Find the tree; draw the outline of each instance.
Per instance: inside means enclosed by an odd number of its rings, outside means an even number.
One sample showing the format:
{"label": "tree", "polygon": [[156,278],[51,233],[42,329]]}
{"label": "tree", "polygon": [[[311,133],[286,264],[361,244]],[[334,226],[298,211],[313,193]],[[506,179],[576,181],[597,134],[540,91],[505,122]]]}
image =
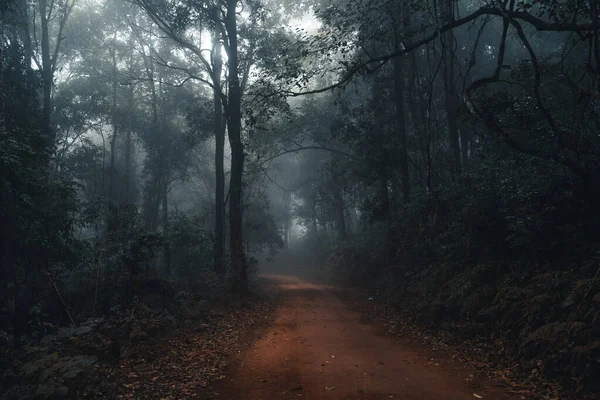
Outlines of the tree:
{"label": "tree", "polygon": [[[52,118],[52,88],[54,79],[54,75],[58,67],[58,59],[60,55],[61,44],[64,40],[63,32],[68,19],[74,6],[75,2],[68,0],[56,3],[52,2],[48,4],[47,0],[37,0],[38,11],[41,33],[39,54],[41,54],[41,65],[38,56],[34,55],[33,59],[41,72],[43,92],[42,101],[43,106],[41,128],[43,134],[47,137],[50,144],[54,145],[54,136],[51,118]],[[58,25],[53,47],[51,43],[51,32],[50,21],[57,21]],[[23,21],[23,23],[28,25],[30,21]]]}
{"label": "tree", "polygon": [[225,182],[224,159],[225,135],[225,129],[221,96],[222,96],[221,82],[222,68],[221,38],[220,29],[214,28],[214,39],[212,62],[215,78],[213,90],[213,109],[214,117],[213,126],[215,141],[215,177],[216,181],[215,188],[215,203],[214,254],[214,268],[217,273],[222,275],[224,272],[224,259],[225,207]]}
{"label": "tree", "polygon": [[227,0],[226,14],[224,23],[227,34],[226,50],[228,57],[228,94],[226,108],[229,141],[232,153],[229,209],[230,225],[230,242],[232,271],[234,275],[232,289],[237,292],[246,293],[248,285],[247,280],[246,263],[243,244],[242,193],[244,162],[245,154],[242,140],[241,89],[239,75],[237,16],[236,11],[238,0]]}

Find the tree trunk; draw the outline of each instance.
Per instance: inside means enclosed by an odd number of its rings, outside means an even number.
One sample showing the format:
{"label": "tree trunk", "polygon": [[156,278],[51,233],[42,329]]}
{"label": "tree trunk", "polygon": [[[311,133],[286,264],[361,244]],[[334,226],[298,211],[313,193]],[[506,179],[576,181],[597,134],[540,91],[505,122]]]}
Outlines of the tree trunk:
{"label": "tree trunk", "polygon": [[284,248],[287,249],[289,248],[290,237],[291,221],[291,192],[285,192],[284,195],[285,220],[284,221]]}
{"label": "tree trunk", "polygon": [[402,57],[396,57],[393,62],[394,74],[394,86],[396,113],[395,115],[398,137],[400,144],[400,172],[403,203],[408,203],[410,199],[410,182],[408,162],[408,158],[407,139],[404,97],[405,96],[404,71],[404,61]]}
{"label": "tree trunk", "polygon": [[379,195],[381,204],[380,211],[381,216],[381,220],[385,222],[389,222],[390,218],[390,199],[388,187],[388,180],[386,176],[381,176],[379,180]]}
{"label": "tree trunk", "polygon": [[132,172],[132,159],[133,145],[132,140],[133,120],[134,92],[133,85],[131,85],[128,95],[128,107],[127,130],[125,152],[125,186],[123,196],[123,202],[128,205],[134,204],[131,192]]}
{"label": "tree trunk", "polygon": [[169,231],[168,199],[168,179],[169,177],[167,173],[165,181],[163,185],[162,202],[162,223],[163,227],[164,247],[164,270],[166,277],[170,276],[171,272],[171,256],[170,247],[168,239]]}
{"label": "tree trunk", "polygon": [[[114,200],[113,198],[114,194],[115,166],[116,157],[115,153],[118,134],[117,115],[117,70],[116,49],[114,46],[112,50],[113,72],[112,92],[113,97],[112,102],[112,122],[113,132],[110,144],[111,149],[110,162],[110,169],[109,174],[110,178],[109,182],[108,197],[107,201],[109,206],[111,206]],[[113,37],[116,41],[116,32]]]}
{"label": "tree trunk", "polygon": [[213,81],[214,87],[213,91],[214,113],[215,158],[215,175],[216,179],[215,190],[215,227],[214,250],[214,269],[216,273],[223,274],[224,270],[224,244],[225,192],[224,155],[225,132],[222,113],[221,88],[222,60],[221,51],[220,36],[216,30],[214,35],[215,45],[215,49],[213,61],[214,77]]}
{"label": "tree trunk", "polygon": [[311,236],[316,242],[318,239],[319,231],[318,227],[317,208],[317,196],[313,187],[311,191],[311,194],[309,198],[310,215],[311,227]]}
{"label": "tree trunk", "polygon": [[342,192],[340,188],[336,185],[334,189],[334,200],[336,204],[336,216],[337,220],[338,236],[340,240],[345,240],[347,237],[347,233],[345,217],[344,212],[345,214],[345,205]]}
{"label": "tree trunk", "polygon": [[51,125],[51,116],[52,110],[51,99],[51,95],[53,80],[53,72],[51,63],[51,59],[49,37],[49,23],[48,19],[47,0],[39,0],[39,10],[41,25],[41,39],[42,61],[42,69],[41,73],[42,77],[43,95],[43,103],[41,134],[47,139],[50,146],[54,146],[54,137]]}
{"label": "tree trunk", "polygon": [[460,131],[461,155],[462,153],[462,167],[465,168],[469,160],[469,147],[471,140],[471,134],[470,130],[467,126],[463,125]]}
{"label": "tree trunk", "polygon": [[[472,132],[471,127],[468,123],[462,122],[460,128],[460,138],[462,158],[462,164],[463,168],[467,167],[469,161],[470,153],[470,147],[472,139]],[[472,81],[472,77],[470,75],[465,82],[466,85],[470,85]],[[463,88],[461,91],[465,89]]]}
{"label": "tree trunk", "polygon": [[[153,168],[146,182],[144,206],[146,228],[152,232],[156,232],[158,225],[160,204],[161,204],[160,172]],[[155,138],[159,133],[158,108],[158,104],[155,81],[155,76],[154,63],[149,61],[146,56],[144,59],[146,71],[150,86],[152,116],[151,135]],[[160,152],[156,149],[151,148],[148,157],[154,159],[159,165]]]}
{"label": "tree trunk", "polygon": [[[457,119],[457,111],[458,103],[454,81],[455,76],[454,71],[454,41],[453,30],[449,30],[443,34],[443,73],[445,96],[445,106],[447,113],[447,119],[449,139],[452,156],[452,174],[454,179],[461,174],[461,157]],[[451,23],[453,19],[453,0],[440,0],[440,7],[442,17],[446,23]]]}
{"label": "tree trunk", "polygon": [[[29,7],[28,0],[21,0],[19,4],[21,11],[21,24],[22,24],[20,32],[22,39],[26,62],[27,85],[26,86],[29,92],[31,92],[35,85],[35,80],[31,64],[33,60],[33,49],[32,40],[30,32]],[[27,97],[28,101],[33,98],[31,95]],[[26,107],[30,107],[28,103]]]}
{"label": "tree trunk", "polygon": [[241,91],[238,70],[238,55],[236,9],[237,0],[227,0],[227,11],[225,22],[228,38],[229,51],[228,56],[229,87],[227,110],[229,141],[231,149],[230,207],[230,240],[231,266],[233,275],[232,286],[233,291],[241,294],[246,293],[248,288],[247,275],[243,243],[242,222],[242,193],[244,162],[245,155],[241,135]]}

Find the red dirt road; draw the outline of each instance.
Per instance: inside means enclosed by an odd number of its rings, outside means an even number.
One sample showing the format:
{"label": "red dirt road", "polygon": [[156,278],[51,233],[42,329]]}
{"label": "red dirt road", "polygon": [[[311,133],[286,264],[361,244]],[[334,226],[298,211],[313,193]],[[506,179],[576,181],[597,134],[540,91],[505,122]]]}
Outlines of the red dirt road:
{"label": "red dirt road", "polygon": [[220,384],[218,398],[236,400],[314,399],[437,399],[460,400],[477,399],[494,400],[510,398],[498,387],[485,380],[471,377],[472,371],[445,359],[431,359],[431,355],[383,332],[375,326],[361,322],[360,314],[351,310],[326,287],[310,283],[297,277],[271,275],[267,277],[284,290],[284,298],[276,314],[274,323],[268,326],[250,349],[240,355],[235,366]]}

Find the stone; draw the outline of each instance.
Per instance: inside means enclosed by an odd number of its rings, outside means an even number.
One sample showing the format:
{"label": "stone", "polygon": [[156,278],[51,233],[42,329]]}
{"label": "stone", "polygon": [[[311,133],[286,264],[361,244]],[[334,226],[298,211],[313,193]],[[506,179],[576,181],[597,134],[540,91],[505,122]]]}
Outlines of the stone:
{"label": "stone", "polygon": [[34,374],[40,370],[40,366],[38,363],[32,362],[26,362],[21,368],[26,377]]}
{"label": "stone", "polygon": [[56,396],[61,397],[67,397],[69,392],[67,387],[65,386],[60,386],[56,388],[55,392]]}
{"label": "stone", "polygon": [[63,375],[63,378],[66,379],[72,379],[78,376],[82,371],[80,368],[75,368],[67,370]]}
{"label": "stone", "polygon": [[35,394],[35,399],[47,399],[52,398],[55,394],[56,390],[54,385],[48,384],[42,384],[37,387]]}
{"label": "stone", "polygon": [[90,326],[81,326],[74,331],[75,335],[80,335],[78,336],[84,335],[92,331],[94,329]]}
{"label": "stone", "polygon": [[98,357],[91,355],[79,355],[81,356],[76,356],[74,359],[77,364],[79,365],[88,366],[86,365],[91,365],[98,361]]}
{"label": "stone", "polygon": [[75,328],[69,327],[65,328],[61,328],[58,333],[58,337],[61,338],[67,338],[73,336],[73,335],[75,332]]}
{"label": "stone", "polygon": [[56,372],[57,371],[53,368],[47,368],[42,371],[39,376],[39,382],[42,383],[43,383],[48,380],[48,379],[52,374]]}
{"label": "stone", "polygon": [[55,340],[55,336],[53,335],[46,335],[41,339],[40,344],[45,346],[50,344],[51,343]]}

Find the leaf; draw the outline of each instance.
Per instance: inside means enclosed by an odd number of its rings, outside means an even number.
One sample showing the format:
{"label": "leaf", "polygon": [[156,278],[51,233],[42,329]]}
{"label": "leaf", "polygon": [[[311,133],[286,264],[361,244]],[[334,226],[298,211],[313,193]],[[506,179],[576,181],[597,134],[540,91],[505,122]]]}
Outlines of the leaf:
{"label": "leaf", "polygon": [[332,391],[336,389],[336,388],[335,386],[331,386],[331,387],[326,386],[325,389],[328,391]]}
{"label": "leaf", "polygon": [[473,393],[473,396],[479,399],[482,399],[483,397],[475,393]]}

